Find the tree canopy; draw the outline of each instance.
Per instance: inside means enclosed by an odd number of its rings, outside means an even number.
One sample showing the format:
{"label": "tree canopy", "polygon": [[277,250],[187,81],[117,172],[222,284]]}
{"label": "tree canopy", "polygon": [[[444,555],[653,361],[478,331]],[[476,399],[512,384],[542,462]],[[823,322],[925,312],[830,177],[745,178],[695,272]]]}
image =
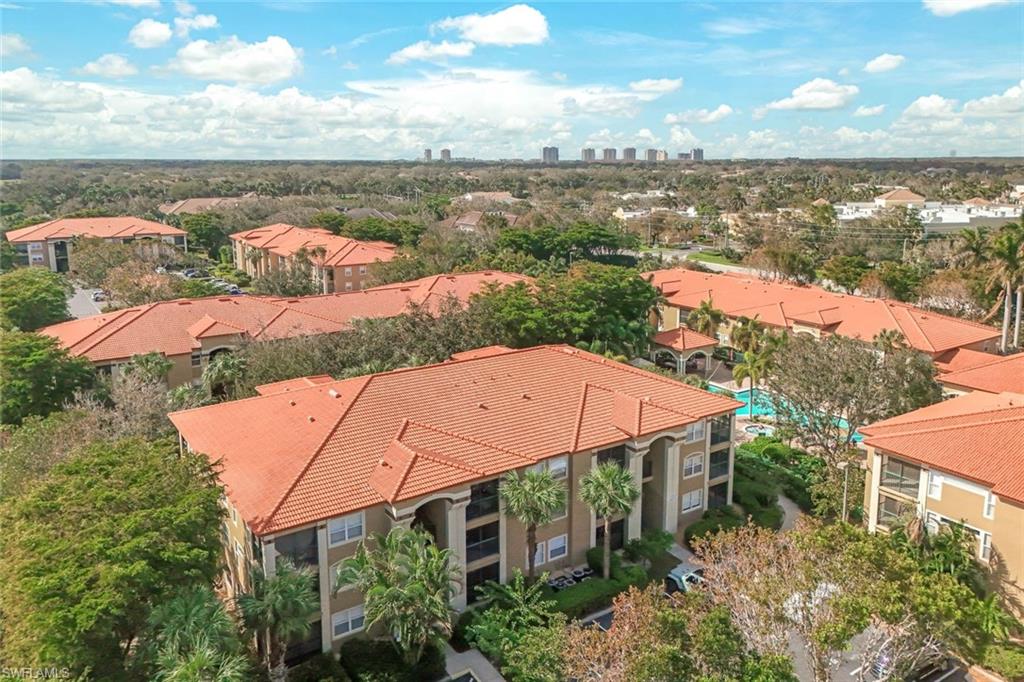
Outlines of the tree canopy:
{"label": "tree canopy", "polygon": [[61,408],[76,390],[89,387],[96,377],[91,364],[87,359],[72,357],[55,338],[31,332],[11,331],[0,330],[0,423],[17,424],[30,415],[44,416]]}
{"label": "tree canopy", "polygon": [[40,267],[18,268],[0,275],[0,325],[7,329],[18,329],[24,331],[32,331],[47,325],[66,320],[70,317],[67,301],[68,296],[73,292],[73,287],[62,275]]}

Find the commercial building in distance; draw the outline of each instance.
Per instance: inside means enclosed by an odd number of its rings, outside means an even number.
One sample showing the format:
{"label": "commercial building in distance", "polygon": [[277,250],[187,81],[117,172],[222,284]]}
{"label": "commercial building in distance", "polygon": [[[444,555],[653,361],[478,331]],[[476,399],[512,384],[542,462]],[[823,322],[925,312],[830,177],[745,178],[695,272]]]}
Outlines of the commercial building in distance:
{"label": "commercial building in distance", "polygon": [[700,162],[704,160],[704,150],[701,148],[693,148],[690,153],[691,155],[691,159],[694,161]]}
{"label": "commercial building in distance", "polygon": [[445,162],[449,162],[452,160],[451,151],[450,149],[441,149],[441,161]]}
{"label": "commercial building in distance", "polygon": [[645,155],[645,160],[648,162],[655,162],[657,159],[657,150],[652,148],[646,150]]}
{"label": "commercial building in distance", "polygon": [[614,148],[604,148],[602,154],[602,160],[606,162],[613,162],[617,160],[617,150]]}
{"label": "commercial building in distance", "polygon": [[44,267],[56,272],[70,272],[73,268],[73,243],[76,238],[93,238],[118,243],[135,243],[140,250],[156,252],[165,244],[187,250],[187,233],[180,229],[161,223],[130,216],[119,217],[61,218],[5,232],[5,237],[29,266]]}
{"label": "commercial building in distance", "polygon": [[637,149],[632,147],[628,147],[623,149],[623,161],[635,161]]}
{"label": "commercial building in distance", "polygon": [[170,414],[184,447],[218,461],[225,490],[225,587],[229,597],[249,588],[256,569],[271,575],[281,557],[312,569],[316,577],[321,607],[310,619],[309,636],[290,650],[295,655],[338,649],[344,639],[364,629],[363,595],[352,589],[334,590],[333,572],[367,537],[397,528],[419,527],[432,534],[438,546],[450,550],[458,577],[452,605],[459,610],[477,598],[476,587],[489,580],[504,582],[527,568],[526,528],[505,510],[497,488],[505,473],[544,469],[567,484],[566,506],[554,520],[537,528],[536,564],[542,572],[586,565],[586,551],[603,543],[604,525],[579,498],[580,479],[600,463],[615,462],[631,471],[642,493],[629,514],[611,519],[610,546],[618,549],[647,529],[665,530],[681,542],[684,528],[700,518],[705,509],[730,504],[732,492],[734,414],[740,402],[567,346],[545,346],[516,350],[494,346],[459,354],[448,362],[341,380],[319,375],[260,387],[260,396]]}
{"label": "commercial building in distance", "polygon": [[596,161],[596,151],[592,148],[583,148],[581,154],[581,160],[585,162],[592,162]]}
{"label": "commercial building in distance", "polygon": [[559,151],[557,147],[549,146],[551,147],[543,147],[542,152],[542,161],[546,164],[557,164],[559,160]]}
{"label": "commercial building in distance", "polygon": [[426,162],[432,162],[432,149],[426,148],[423,153],[423,160]]}
{"label": "commercial building in distance", "polygon": [[680,160],[691,160],[693,155],[689,152],[679,152],[677,155],[677,159]]}
{"label": "commercial building in distance", "polygon": [[665,150],[657,150],[655,154],[655,161],[662,162],[668,160],[668,152]]}

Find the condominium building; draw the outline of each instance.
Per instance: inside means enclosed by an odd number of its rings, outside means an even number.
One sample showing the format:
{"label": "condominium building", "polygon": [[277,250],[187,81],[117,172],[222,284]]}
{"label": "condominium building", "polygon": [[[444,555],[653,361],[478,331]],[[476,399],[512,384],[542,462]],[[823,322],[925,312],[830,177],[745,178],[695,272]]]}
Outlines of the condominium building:
{"label": "condominium building", "polygon": [[581,154],[581,160],[585,162],[592,162],[596,161],[596,151],[592,148],[583,148]]}
{"label": "condominium building", "polygon": [[359,290],[363,288],[368,277],[370,268],[374,263],[390,261],[395,257],[396,245],[379,241],[361,241],[335,235],[325,229],[305,228],[280,223],[229,235],[232,241],[235,267],[246,272],[252,277],[260,277],[280,269],[292,267],[301,254],[308,258],[313,267],[312,277],[319,283],[322,293]]}
{"label": "condominium building", "polygon": [[704,161],[704,150],[701,148],[693,148],[690,153],[692,161]]}
{"label": "condominium building", "polygon": [[149,255],[156,255],[159,250],[167,245],[187,250],[187,232],[165,224],[130,216],[119,217],[61,218],[5,232],[5,237],[29,266],[45,267],[55,272],[68,272],[74,269],[72,253],[75,238],[91,238],[118,243],[132,243]]}
{"label": "condominium building", "polygon": [[937,532],[945,525],[959,525],[974,537],[977,558],[988,567],[989,583],[1005,597],[1005,603],[1020,617],[1024,611],[1024,431],[1024,394],[973,392],[862,428],[867,454],[868,471],[864,502],[870,531],[888,531],[905,525],[914,516],[923,520],[929,532]]}
{"label": "condominium building", "polygon": [[602,154],[602,160],[608,162],[612,162],[616,161],[617,157],[617,150],[614,148],[604,148]]}
{"label": "condominium building", "polygon": [[937,380],[942,384],[945,395],[952,396],[978,391],[993,393],[1011,392],[1024,394],[1024,352],[1006,356],[999,356],[968,349],[958,349],[954,352],[945,354],[936,359],[936,365],[939,370]]}
{"label": "condominium building", "polygon": [[423,154],[423,160],[426,162],[432,162],[432,149],[428,148],[425,148]]}
{"label": "condominium building", "polygon": [[451,151],[450,149],[441,149],[441,162],[449,162],[452,160]]}
{"label": "condominium building", "polygon": [[636,161],[636,148],[631,147],[623,148],[623,161]]}
{"label": "condominium building", "polygon": [[734,413],[740,402],[567,346],[545,346],[519,350],[493,346],[460,354],[448,362],[337,381],[324,377],[303,378],[260,387],[261,396],[170,414],[184,447],[219,461],[226,497],[225,587],[230,595],[249,587],[255,567],[272,573],[281,556],[315,569],[321,606],[310,620],[309,636],[293,646],[292,655],[336,649],[344,639],[365,629],[364,596],[353,589],[334,590],[334,571],[370,534],[414,526],[428,531],[438,545],[451,550],[459,579],[452,606],[460,610],[477,597],[475,588],[488,580],[505,581],[527,566],[526,527],[504,511],[498,483],[508,471],[545,470],[567,483],[567,503],[557,518],[537,529],[536,565],[543,572],[584,565],[586,550],[603,542],[603,523],[579,498],[580,479],[601,462],[615,462],[631,471],[642,493],[629,514],[611,520],[611,544],[617,549],[646,529],[663,529],[681,540],[683,529],[708,509],[731,502]]}
{"label": "condominium building", "polygon": [[550,146],[552,147],[543,147],[542,152],[542,161],[546,164],[557,164],[559,159],[559,151],[557,147]]}
{"label": "condominium building", "polygon": [[655,161],[662,162],[668,160],[668,152],[665,150],[657,150],[655,156]]}
{"label": "condominium building", "polygon": [[691,160],[693,155],[689,152],[679,152],[677,155],[677,159],[680,160]]}
{"label": "condominium building", "polygon": [[645,160],[648,162],[654,162],[657,160],[657,156],[658,150],[652,148],[646,150],[645,155]]}
{"label": "condominium building", "polygon": [[505,286],[519,282],[531,282],[529,277],[495,271],[440,275],[353,292],[294,298],[258,296],[225,296],[158,302],[51,325],[40,329],[40,333],[56,338],[72,356],[88,358],[100,373],[115,375],[134,355],[156,352],[172,362],[165,379],[170,387],[198,382],[209,363],[220,353],[231,351],[248,341],[276,339],[341,332],[350,328],[353,319],[398,316],[414,304],[436,311],[449,296],[467,304],[470,297],[490,285]]}

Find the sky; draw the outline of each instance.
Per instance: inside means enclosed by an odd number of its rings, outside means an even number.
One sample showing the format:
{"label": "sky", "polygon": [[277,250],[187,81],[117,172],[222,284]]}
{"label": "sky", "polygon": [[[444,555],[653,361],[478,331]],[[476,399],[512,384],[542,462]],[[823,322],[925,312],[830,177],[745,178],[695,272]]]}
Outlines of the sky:
{"label": "sky", "polygon": [[974,155],[1024,156],[1024,2],[1009,0],[891,0],[887,2],[459,3],[210,2],[173,0],[97,0],[73,3],[0,0],[0,152],[6,158],[413,159],[426,148],[479,159],[539,158],[542,145],[557,145],[562,159],[578,159],[582,147],[654,148],[676,153],[702,146],[707,158],[864,157]]}

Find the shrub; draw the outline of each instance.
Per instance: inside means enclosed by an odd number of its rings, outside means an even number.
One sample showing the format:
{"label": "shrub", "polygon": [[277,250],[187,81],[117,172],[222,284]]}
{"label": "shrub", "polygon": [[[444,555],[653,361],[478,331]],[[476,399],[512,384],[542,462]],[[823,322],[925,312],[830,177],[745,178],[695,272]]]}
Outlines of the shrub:
{"label": "shrub", "polygon": [[728,506],[707,510],[700,520],[687,527],[684,532],[685,542],[692,547],[692,539],[701,537],[708,533],[744,526],[744,521],[735,508]]}
{"label": "shrub", "polygon": [[[589,549],[586,553],[587,564],[599,576],[603,575],[603,545],[599,545]],[[610,561],[610,579],[621,579],[622,571],[621,557],[613,551]]]}
{"label": "shrub", "polygon": [[761,435],[759,435],[751,441],[740,446],[741,450],[745,450],[757,455],[761,455],[766,447],[773,445],[780,444],[780,441],[772,437]]}
{"label": "shrub", "polygon": [[623,549],[623,555],[630,561],[636,563],[642,561],[651,564],[672,546],[674,541],[673,535],[666,531],[658,529],[648,529],[642,533],[641,537],[630,540]]}
{"label": "shrub", "polygon": [[1024,646],[1010,643],[992,645],[986,648],[981,664],[986,669],[996,673],[1010,680],[1019,680],[1024,679]]}
{"label": "shrub", "polygon": [[647,581],[647,575],[641,566],[628,566],[620,570],[620,578],[607,580],[600,578],[590,578],[553,594],[551,598],[555,603],[555,609],[571,619],[576,619],[611,606],[615,596],[632,586],[643,586]]}
{"label": "shrub", "polygon": [[339,656],[342,665],[353,682],[414,682],[440,680],[446,676],[443,651],[435,647],[428,646],[417,664],[411,667],[407,666],[390,641],[372,640],[361,638],[355,638],[342,644]]}
{"label": "shrub", "polygon": [[468,608],[460,614],[453,627],[453,633],[449,643],[456,651],[461,652],[468,650],[471,646],[467,638],[468,629],[474,622],[479,615],[483,613],[483,609]]}
{"label": "shrub", "polygon": [[288,679],[292,682],[350,682],[350,677],[333,653],[323,653],[312,658],[289,670]]}

